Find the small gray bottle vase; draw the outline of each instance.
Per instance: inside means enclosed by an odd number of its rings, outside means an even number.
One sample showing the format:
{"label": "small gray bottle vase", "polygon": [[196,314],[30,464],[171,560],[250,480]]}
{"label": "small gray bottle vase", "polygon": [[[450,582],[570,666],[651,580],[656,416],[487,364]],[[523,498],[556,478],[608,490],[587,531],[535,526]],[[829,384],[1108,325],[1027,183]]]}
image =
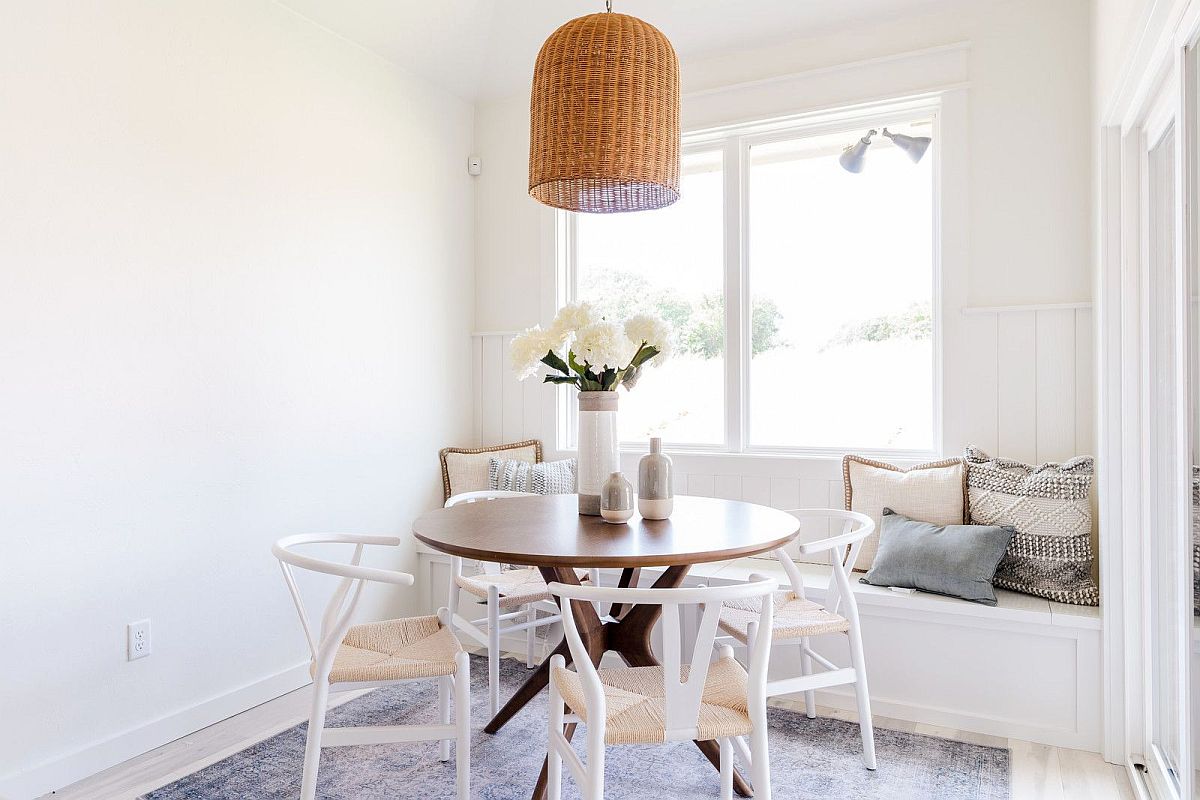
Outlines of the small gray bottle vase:
{"label": "small gray bottle vase", "polygon": [[653,520],[667,519],[673,511],[673,466],[671,458],[662,452],[662,438],[655,437],[650,439],[650,452],[639,461],[638,506],[639,512],[644,519]]}
{"label": "small gray bottle vase", "polygon": [[600,515],[604,521],[614,524],[625,524],[634,514],[634,494],[633,487],[620,472],[612,472],[601,488],[600,495]]}

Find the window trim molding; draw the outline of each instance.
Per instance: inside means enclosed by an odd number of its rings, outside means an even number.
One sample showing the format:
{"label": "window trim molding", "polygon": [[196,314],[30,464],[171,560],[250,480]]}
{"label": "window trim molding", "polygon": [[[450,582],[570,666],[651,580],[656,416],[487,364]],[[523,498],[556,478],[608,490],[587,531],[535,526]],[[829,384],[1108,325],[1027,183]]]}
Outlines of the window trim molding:
{"label": "window trim molding", "polygon": [[[850,451],[891,460],[927,459],[943,453],[945,420],[944,343],[947,286],[943,276],[943,138],[946,132],[942,122],[948,95],[966,90],[954,89],[914,94],[888,99],[770,118],[754,122],[714,126],[684,133],[682,153],[721,150],[725,183],[724,224],[724,282],[726,322],[723,441],[719,444],[671,443],[672,451],[702,454],[828,458]],[[743,345],[750,339],[749,248],[745,222],[749,206],[748,165],[750,146],[840,131],[849,126],[892,124],[930,118],[939,146],[933,149],[932,301],[933,331],[932,441],[930,449],[906,449],[751,445],[750,438],[750,364]],[[550,265],[554,302],[544,316],[549,321],[562,303],[576,299],[575,216],[565,211],[552,211],[554,252]],[[561,389],[554,394],[554,444],[557,450],[573,450],[575,435],[570,392]],[[621,442],[621,450],[640,451],[638,442]]]}

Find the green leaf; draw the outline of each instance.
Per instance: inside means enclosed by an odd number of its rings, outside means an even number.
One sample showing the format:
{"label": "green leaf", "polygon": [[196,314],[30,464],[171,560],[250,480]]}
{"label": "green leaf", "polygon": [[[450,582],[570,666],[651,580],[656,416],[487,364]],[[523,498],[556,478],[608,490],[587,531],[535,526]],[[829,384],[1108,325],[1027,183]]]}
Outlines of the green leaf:
{"label": "green leaf", "polygon": [[575,385],[579,381],[579,377],[571,376],[546,375],[544,378],[544,383],[561,384],[570,384]]}
{"label": "green leaf", "polygon": [[610,368],[605,370],[604,370],[600,377],[601,388],[606,391],[615,389],[618,375],[617,370]]}
{"label": "green leaf", "polygon": [[582,366],[577,361],[573,351],[568,351],[568,360],[570,369],[574,371],[583,378],[587,378],[589,370],[587,369],[586,365]]}
{"label": "green leaf", "polygon": [[561,372],[565,375],[570,375],[570,370],[567,363],[559,356],[551,350],[541,358],[541,362],[552,368]]}
{"label": "green leaf", "polygon": [[641,366],[660,353],[659,349],[653,346],[647,345],[643,345],[637,352],[630,363],[629,367],[639,367]]}

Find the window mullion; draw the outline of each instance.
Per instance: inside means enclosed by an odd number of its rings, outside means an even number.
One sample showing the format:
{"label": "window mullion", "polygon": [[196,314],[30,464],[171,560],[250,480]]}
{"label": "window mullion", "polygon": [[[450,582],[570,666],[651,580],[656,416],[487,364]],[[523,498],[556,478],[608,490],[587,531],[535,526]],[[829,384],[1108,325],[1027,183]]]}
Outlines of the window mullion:
{"label": "window mullion", "polygon": [[749,348],[749,301],[746,281],[745,236],[745,217],[746,193],[745,172],[747,145],[743,137],[733,137],[726,141],[724,148],[724,211],[725,323],[726,339],[725,362],[725,436],[727,449],[737,452],[744,451],[746,444],[746,390]]}

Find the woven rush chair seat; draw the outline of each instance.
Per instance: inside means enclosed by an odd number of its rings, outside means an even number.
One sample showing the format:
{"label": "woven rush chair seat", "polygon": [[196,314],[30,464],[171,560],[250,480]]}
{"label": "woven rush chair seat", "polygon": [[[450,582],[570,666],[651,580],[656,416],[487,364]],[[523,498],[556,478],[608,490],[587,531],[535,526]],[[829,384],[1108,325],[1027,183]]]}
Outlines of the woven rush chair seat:
{"label": "woven rush chair seat", "polygon": [[447,676],[455,674],[457,654],[462,650],[450,628],[441,625],[437,616],[432,615],[364,624],[351,627],[337,650],[329,678],[329,683],[384,681]]}
{"label": "woven rush chair seat", "polygon": [[[551,596],[547,589],[547,585],[538,568],[533,567],[510,568],[497,573],[483,573],[471,576],[455,575],[455,581],[463,590],[484,600],[488,597],[489,586],[496,585],[499,591],[499,608],[509,609],[544,600],[549,600]],[[580,582],[586,582],[589,576],[585,570],[576,570],[577,576]]]}
{"label": "woven rush chair seat", "polygon": [[[665,742],[664,668],[660,666],[598,669],[605,697],[606,713],[605,744],[648,744]],[[711,664],[704,686],[698,719],[698,740],[707,740],[746,735],[752,730],[747,704],[747,672],[734,658],[728,657]],[[582,684],[577,673],[564,668],[556,668],[555,677],[564,701],[583,721],[587,722],[587,710]],[[685,681],[689,667],[683,666],[682,676]]]}
{"label": "woven rush chair seat", "polygon": [[[799,597],[793,591],[778,591],[771,596],[774,604],[773,637],[775,641],[849,631],[850,623],[846,618],[828,611],[819,603]],[[724,606],[718,624],[722,631],[745,645],[748,640],[748,626],[750,622],[756,622],[761,608],[759,598],[728,602]]]}

